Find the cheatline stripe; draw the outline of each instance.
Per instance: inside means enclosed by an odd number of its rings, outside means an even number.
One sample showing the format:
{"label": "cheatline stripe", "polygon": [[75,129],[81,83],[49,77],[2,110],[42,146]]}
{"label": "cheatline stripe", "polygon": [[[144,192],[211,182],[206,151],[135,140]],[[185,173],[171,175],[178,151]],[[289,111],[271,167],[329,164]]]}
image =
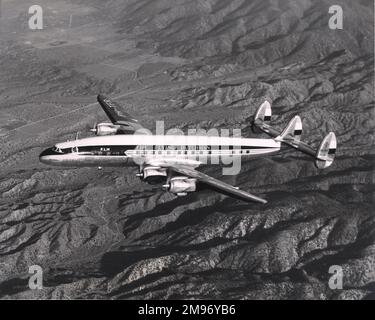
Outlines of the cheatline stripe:
{"label": "cheatline stripe", "polygon": [[[203,145],[164,145],[166,146],[160,145],[156,145],[156,149],[154,145],[144,145],[140,144],[138,145],[128,145],[124,146],[118,145],[99,145],[81,146],[77,146],[78,149],[85,149],[94,148],[92,149],[104,148],[121,149],[128,150],[126,149],[132,150],[139,146],[139,150],[157,150],[155,151],[162,150],[170,151],[179,150],[195,150],[199,151],[210,150],[234,150],[239,149],[237,150],[244,149],[275,149],[275,147],[263,146],[243,146],[221,145],[207,145],[209,146]],[[210,149],[189,149],[189,147],[210,147]],[[168,149],[168,146],[176,147],[176,149]],[[164,149],[160,149],[157,147],[165,147]],[[70,147],[65,149],[71,149]],[[144,149],[140,148],[144,147]]]}

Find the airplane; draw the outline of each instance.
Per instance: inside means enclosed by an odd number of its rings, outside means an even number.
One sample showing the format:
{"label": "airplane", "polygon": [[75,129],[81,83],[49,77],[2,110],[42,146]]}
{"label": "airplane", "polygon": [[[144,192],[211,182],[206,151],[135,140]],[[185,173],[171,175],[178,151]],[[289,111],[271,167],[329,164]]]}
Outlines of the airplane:
{"label": "airplane", "polygon": [[59,143],[54,146],[43,151],[39,157],[42,163],[50,165],[79,167],[96,166],[100,168],[104,166],[137,166],[140,170],[136,175],[149,184],[162,184],[162,189],[178,196],[185,196],[189,193],[197,191],[197,187],[202,184],[222,193],[249,202],[268,203],[266,200],[210,176],[196,169],[203,165],[202,161],[197,160],[197,156],[204,156],[210,159],[217,156],[228,155],[244,158],[250,158],[272,154],[279,152],[282,144],[286,144],[315,158],[315,164],[317,168],[322,169],[329,167],[334,160],[337,144],[335,133],[331,132],[325,136],[317,150],[301,141],[302,123],[300,116],[295,116],[282,132],[270,125],[272,113],[270,102],[266,101],[259,107],[254,117],[252,124],[254,131],[267,133],[271,138],[254,138],[207,136],[155,135],[136,134],[139,130],[144,128],[139,122],[127,113],[123,112],[119,104],[102,95],[98,95],[97,100],[111,122],[98,123],[90,131],[94,132],[95,136]]}

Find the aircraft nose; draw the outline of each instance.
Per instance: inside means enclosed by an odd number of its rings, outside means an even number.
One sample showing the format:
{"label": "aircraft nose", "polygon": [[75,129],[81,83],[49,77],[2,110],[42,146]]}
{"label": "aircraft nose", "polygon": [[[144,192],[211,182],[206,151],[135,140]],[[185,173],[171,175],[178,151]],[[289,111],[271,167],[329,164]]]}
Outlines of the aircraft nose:
{"label": "aircraft nose", "polygon": [[51,163],[50,162],[50,158],[51,158],[50,156],[57,154],[51,149],[53,148],[47,148],[49,149],[45,149],[39,156],[40,163],[41,162],[47,164]]}

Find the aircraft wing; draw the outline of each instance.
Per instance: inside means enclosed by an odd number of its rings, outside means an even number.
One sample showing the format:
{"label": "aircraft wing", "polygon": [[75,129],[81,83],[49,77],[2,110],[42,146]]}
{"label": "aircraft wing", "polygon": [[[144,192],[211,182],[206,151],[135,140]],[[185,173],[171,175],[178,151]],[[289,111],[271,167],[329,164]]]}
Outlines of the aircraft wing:
{"label": "aircraft wing", "polygon": [[197,179],[200,182],[210,186],[219,191],[225,194],[250,202],[258,202],[264,204],[268,202],[264,199],[263,199],[251,194],[237,188],[231,185],[216,179],[205,174],[190,167],[180,165],[182,166],[168,166],[168,168],[177,173],[182,174],[189,177]]}
{"label": "aircraft wing", "polygon": [[144,127],[137,122],[139,121],[128,114],[129,113],[124,112],[119,104],[106,97],[102,95],[98,95],[97,100],[112,123],[121,126],[122,130],[127,131],[133,132],[140,129]]}

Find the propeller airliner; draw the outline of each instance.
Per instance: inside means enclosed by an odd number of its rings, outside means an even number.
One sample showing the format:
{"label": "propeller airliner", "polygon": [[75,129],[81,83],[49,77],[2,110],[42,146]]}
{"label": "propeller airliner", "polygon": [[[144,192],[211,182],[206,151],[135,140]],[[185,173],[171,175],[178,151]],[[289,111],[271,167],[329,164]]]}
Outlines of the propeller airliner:
{"label": "propeller airliner", "polygon": [[58,143],[54,146],[43,151],[39,157],[42,163],[51,165],[77,167],[96,166],[94,167],[133,166],[140,168],[137,175],[146,182],[152,184],[162,183],[162,190],[168,191],[178,196],[183,196],[196,191],[199,184],[206,185],[218,191],[236,198],[249,202],[267,203],[266,200],[205,174],[196,169],[204,164],[200,159],[204,157],[210,161],[215,157],[226,156],[240,157],[240,159],[274,154],[279,152],[282,144],[286,144],[315,158],[315,165],[320,169],[327,168],[333,163],[337,145],[335,133],[331,132],[323,139],[317,150],[301,141],[302,123],[300,116],[295,116],[289,123],[283,131],[276,129],[270,124],[272,112],[270,103],[266,101],[258,108],[253,121],[253,129],[267,133],[271,138],[250,138],[209,136],[153,135],[137,134],[143,127],[136,119],[121,110],[121,106],[103,95],[98,95],[97,99],[110,121],[97,124],[92,130],[96,136]]}

